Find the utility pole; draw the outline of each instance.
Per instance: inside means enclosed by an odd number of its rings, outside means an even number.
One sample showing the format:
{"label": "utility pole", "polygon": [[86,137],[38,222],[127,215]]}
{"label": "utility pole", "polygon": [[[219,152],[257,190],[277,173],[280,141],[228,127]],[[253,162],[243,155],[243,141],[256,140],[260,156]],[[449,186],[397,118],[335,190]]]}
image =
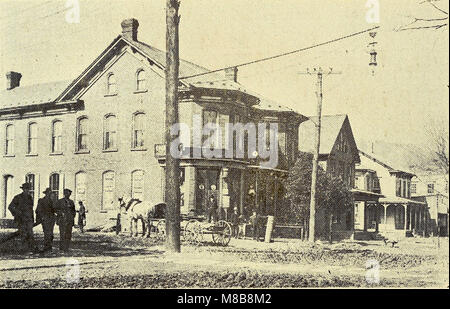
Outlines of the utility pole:
{"label": "utility pole", "polygon": [[179,35],[178,31],[179,21],[178,9],[180,4],[178,0],[166,0],[166,66],[165,70],[166,84],[166,113],[165,130],[166,152],[165,160],[166,164],[165,171],[165,201],[167,206],[166,217],[166,247],[168,251],[175,252],[180,252],[180,180],[179,159],[172,157],[170,150],[171,145],[177,136],[172,136],[170,130],[173,125],[179,123],[178,114],[178,94],[179,72]]}
{"label": "utility pole", "polygon": [[[315,143],[311,183],[310,213],[309,220],[309,235],[308,240],[311,242],[315,242],[316,238],[315,227],[316,201],[316,192],[318,172],[318,168],[320,145],[321,119],[322,110],[323,90],[323,71],[320,67],[312,72],[311,73],[308,69],[306,73],[300,72],[300,74],[317,74],[316,90],[317,102],[317,119],[315,135]],[[335,73],[333,72],[331,67],[327,75],[332,74],[340,74],[339,72]]]}

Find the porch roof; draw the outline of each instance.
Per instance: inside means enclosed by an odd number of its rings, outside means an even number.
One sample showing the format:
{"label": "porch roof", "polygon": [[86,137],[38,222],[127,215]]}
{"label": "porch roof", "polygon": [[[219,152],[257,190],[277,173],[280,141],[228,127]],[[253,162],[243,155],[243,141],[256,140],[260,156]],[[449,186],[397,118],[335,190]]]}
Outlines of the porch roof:
{"label": "porch roof", "polygon": [[386,197],[383,197],[379,199],[379,203],[383,203],[402,204],[410,204],[427,205],[426,203],[413,200],[405,198],[394,196],[390,196]]}

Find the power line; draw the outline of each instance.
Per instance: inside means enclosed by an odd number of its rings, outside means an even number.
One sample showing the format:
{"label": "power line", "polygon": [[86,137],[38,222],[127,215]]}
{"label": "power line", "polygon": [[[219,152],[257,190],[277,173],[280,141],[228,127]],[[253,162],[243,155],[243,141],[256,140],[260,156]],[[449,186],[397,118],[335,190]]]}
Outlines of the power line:
{"label": "power line", "polygon": [[4,15],[0,17],[2,19],[6,19],[16,17],[20,14],[27,11],[32,9],[35,8],[43,6],[53,1],[51,0],[35,5],[33,5],[24,9],[20,11],[18,11],[14,14],[10,14]]}
{"label": "power line", "polygon": [[230,66],[215,70],[188,76],[178,78],[181,80],[205,75],[219,72],[225,70],[245,66],[257,63],[274,59],[301,52],[307,50],[311,49],[336,42],[374,30],[379,28],[381,26],[377,26],[372,28],[353,33],[348,35],[324,42],[313,45],[303,48],[292,51],[277,55],[256,60],[236,65]]}

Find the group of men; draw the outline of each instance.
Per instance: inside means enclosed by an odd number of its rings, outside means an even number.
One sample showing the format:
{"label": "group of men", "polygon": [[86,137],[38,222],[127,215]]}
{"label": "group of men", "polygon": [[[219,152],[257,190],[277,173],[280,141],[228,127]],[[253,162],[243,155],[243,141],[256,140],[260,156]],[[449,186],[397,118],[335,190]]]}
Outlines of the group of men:
{"label": "group of men", "polygon": [[[44,197],[39,199],[36,208],[36,221],[34,220],[33,205],[33,199],[30,194],[31,187],[29,183],[24,183],[20,188],[24,191],[14,197],[8,208],[13,216],[16,223],[25,248],[29,253],[44,253],[52,250],[53,234],[55,224],[59,226],[60,236],[60,240],[59,249],[64,252],[68,252],[72,236],[72,230],[76,213],[74,201],[70,199],[72,191],[68,189],[63,190],[64,197],[58,200],[52,199],[52,191],[48,187],[44,192]],[[39,250],[34,240],[33,227],[42,224],[44,239],[43,249]],[[85,209],[80,200],[80,216],[85,214]]]}
{"label": "group of men", "polygon": [[[243,214],[239,215],[237,207],[235,207],[229,217],[231,225],[232,231],[232,235],[234,238],[238,238],[240,234],[246,233],[242,230],[239,229],[243,224],[248,223],[251,225],[253,233],[253,239],[260,242],[262,227],[262,217],[258,214],[256,210],[253,210],[252,215],[248,218]],[[225,220],[225,212],[222,208],[217,206],[217,201],[215,196],[211,195],[209,199],[208,207],[207,212],[207,223],[214,222],[218,220]]]}

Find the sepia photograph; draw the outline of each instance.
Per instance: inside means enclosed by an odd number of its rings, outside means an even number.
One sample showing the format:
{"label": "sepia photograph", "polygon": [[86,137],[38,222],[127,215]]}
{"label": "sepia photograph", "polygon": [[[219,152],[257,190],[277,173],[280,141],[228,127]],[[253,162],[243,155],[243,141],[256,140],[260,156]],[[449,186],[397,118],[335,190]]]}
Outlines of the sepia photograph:
{"label": "sepia photograph", "polygon": [[[280,304],[283,293],[307,289],[449,289],[449,1],[437,0],[0,0],[0,289],[124,289],[173,290],[165,296],[169,303],[207,306],[219,304]],[[153,297],[164,297],[162,290]]]}

